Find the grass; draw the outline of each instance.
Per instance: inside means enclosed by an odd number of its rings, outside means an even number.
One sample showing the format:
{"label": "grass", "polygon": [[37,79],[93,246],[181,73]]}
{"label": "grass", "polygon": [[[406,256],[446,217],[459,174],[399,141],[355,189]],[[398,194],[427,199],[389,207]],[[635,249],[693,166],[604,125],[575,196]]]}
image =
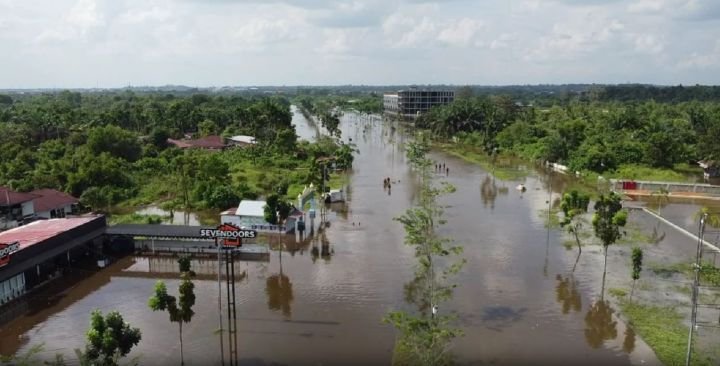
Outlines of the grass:
{"label": "grass", "polygon": [[[623,313],[628,319],[631,326],[654,351],[662,363],[667,366],[684,365],[687,348],[687,339],[689,328],[683,324],[683,316],[678,313],[675,308],[645,305],[626,301],[622,301],[620,305]],[[692,365],[699,365],[704,366],[713,364],[708,358],[695,351],[693,355]]]}
{"label": "grass", "polygon": [[479,148],[474,146],[463,144],[435,143],[434,146],[451,155],[462,159],[468,162],[481,166],[485,171],[490,172],[498,179],[510,181],[517,181],[529,175],[529,171],[515,168],[515,161],[512,157],[505,155],[499,155],[496,159],[494,168],[490,157],[483,151]]}
{"label": "grass", "polygon": [[670,264],[648,263],[647,268],[655,274],[662,278],[669,278],[676,274],[686,274],[690,273],[692,269],[692,264],[684,262],[678,262],[680,263]]}
{"label": "grass", "polygon": [[[647,267],[657,275],[664,278],[668,278],[677,273],[683,274],[689,278],[693,276],[693,263],[687,262],[681,262],[669,265],[652,263]],[[720,287],[720,268],[718,268],[709,263],[704,263],[701,265],[700,276],[700,282],[702,285]]]}
{"label": "grass", "polygon": [[627,295],[627,291],[623,289],[617,288],[612,288],[608,289],[608,294],[615,297],[619,299],[623,298]]}
{"label": "grass", "polygon": [[560,228],[560,219],[559,214],[560,210],[553,207],[550,211],[549,221],[548,218],[548,210],[546,209],[538,210],[538,214],[540,218],[544,220],[544,226],[547,228]]}
{"label": "grass", "polygon": [[638,244],[646,244],[651,243],[651,236],[643,231],[639,225],[632,223],[630,223],[623,229],[625,233],[618,241],[617,244],[629,244],[633,245]]}
{"label": "grass", "polygon": [[674,182],[695,182],[700,177],[702,177],[702,169],[692,169],[688,164],[678,164],[672,169],[655,168],[638,165],[621,165],[616,171],[603,174],[606,178],[644,180]]}
{"label": "grass", "polygon": [[133,213],[128,214],[114,214],[110,216],[109,220],[110,224],[160,224],[165,218],[159,215],[148,215]]}

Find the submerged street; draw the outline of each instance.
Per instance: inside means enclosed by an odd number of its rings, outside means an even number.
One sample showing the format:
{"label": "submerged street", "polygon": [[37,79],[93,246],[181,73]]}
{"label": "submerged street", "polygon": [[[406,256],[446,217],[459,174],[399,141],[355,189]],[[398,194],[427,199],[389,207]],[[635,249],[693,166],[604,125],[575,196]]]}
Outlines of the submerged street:
{"label": "submerged street", "polygon": [[[349,184],[348,203],[331,205],[328,228],[310,239],[297,242],[289,236],[282,246],[284,250],[271,252],[270,262],[237,262],[236,271],[242,274],[237,284],[238,352],[241,364],[390,364],[395,337],[394,327],[382,323],[383,316],[392,309],[413,309],[404,301],[404,284],[412,279],[413,251],[403,244],[404,230],[394,219],[414,204],[416,181],[405,160],[402,143],[406,137],[393,122],[346,113],[341,122],[342,140],[352,139],[358,150]],[[549,199],[555,200],[567,184],[561,176],[550,177],[526,167],[528,176],[515,181],[498,180],[479,167],[436,152],[431,157],[449,168],[449,174],[436,174],[456,187],[458,191],[442,198],[448,222],[440,232],[463,246],[467,264],[457,279],[458,287],[453,298],[440,312],[456,312],[465,335],[455,340],[453,351],[461,364],[520,364],[543,360],[551,363],[596,365],[651,364],[658,362],[648,347],[598,302],[598,269],[579,267],[572,280],[569,276],[576,252],[564,249],[560,229],[548,229],[542,211],[547,211]],[[140,364],[180,364],[177,327],[169,322],[166,313],[151,311],[146,304],[156,280],[164,277],[149,268],[172,267],[172,259],[127,257],[92,275],[76,274],[49,288],[30,295],[24,303],[28,312],[0,326],[0,354],[10,354],[44,343],[43,354],[50,358],[61,351],[67,359],[74,359],[73,349],[84,345],[84,331],[92,309],[119,310],[129,323],[142,329],[142,340],[129,357],[140,356]],[[220,363],[217,306],[217,281],[196,279],[196,316],[183,328],[185,359],[187,365]],[[317,131],[296,109],[293,120],[300,138],[313,139]],[[196,260],[192,266],[212,272],[216,265],[212,260]],[[391,192],[383,189],[382,182],[387,176],[393,181]],[[175,293],[179,280],[167,280],[169,290]],[[280,247],[277,237],[267,239],[272,248]],[[521,181],[528,189],[524,193],[514,188]]]}

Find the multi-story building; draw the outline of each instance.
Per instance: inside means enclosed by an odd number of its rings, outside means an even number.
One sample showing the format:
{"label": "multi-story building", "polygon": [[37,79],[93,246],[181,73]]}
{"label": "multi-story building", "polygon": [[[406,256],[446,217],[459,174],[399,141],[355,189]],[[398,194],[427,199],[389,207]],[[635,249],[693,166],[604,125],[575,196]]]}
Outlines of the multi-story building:
{"label": "multi-story building", "polygon": [[390,93],[384,94],[384,110],[388,113],[414,117],[418,115],[426,112],[433,107],[440,105],[448,104],[454,101],[454,91],[440,90],[428,90],[410,89],[408,90],[402,90],[396,93]]}

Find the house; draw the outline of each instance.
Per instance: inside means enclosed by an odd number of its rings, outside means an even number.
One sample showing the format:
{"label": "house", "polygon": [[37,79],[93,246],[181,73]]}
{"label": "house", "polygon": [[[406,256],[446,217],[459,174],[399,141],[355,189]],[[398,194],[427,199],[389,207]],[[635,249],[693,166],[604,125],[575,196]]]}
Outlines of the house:
{"label": "house", "polygon": [[704,177],[706,180],[712,178],[716,178],[720,177],[720,164],[716,161],[707,161],[703,160],[698,162],[698,165],[703,168],[704,172]]}
{"label": "house", "polygon": [[183,139],[179,140],[169,139],[167,140],[168,144],[173,145],[181,149],[194,148],[209,150],[222,150],[228,146],[225,141],[223,137],[216,135],[212,135],[204,137],[197,139]]}
{"label": "house", "polygon": [[256,139],[252,136],[240,135],[236,135],[238,136],[233,136],[229,138],[229,141],[230,145],[242,147],[246,147],[251,146],[256,144]]}
{"label": "house", "polygon": [[52,189],[38,189],[29,193],[38,196],[33,202],[35,213],[37,217],[48,219],[53,218],[63,218],[67,215],[73,213],[79,201],[78,199],[63,192]]}
{"label": "house", "polygon": [[0,230],[4,230],[16,227],[28,222],[34,218],[35,212],[33,200],[39,197],[29,193],[16,192],[6,187],[0,187]]}
{"label": "house", "polygon": [[250,229],[262,232],[275,232],[290,233],[294,231],[296,222],[303,221],[304,214],[300,211],[293,207],[283,227],[271,224],[266,221],[264,217],[264,208],[267,202],[256,200],[242,200],[236,209],[232,208],[221,213],[221,223],[234,225],[243,229]]}

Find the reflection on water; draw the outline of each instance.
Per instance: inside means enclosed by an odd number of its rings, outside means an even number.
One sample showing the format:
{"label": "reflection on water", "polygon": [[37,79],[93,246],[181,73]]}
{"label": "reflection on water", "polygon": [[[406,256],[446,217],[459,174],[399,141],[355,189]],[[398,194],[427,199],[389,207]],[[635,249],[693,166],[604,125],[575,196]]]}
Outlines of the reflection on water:
{"label": "reflection on water", "polygon": [[588,311],[585,317],[585,336],[588,344],[593,348],[598,348],[602,346],[605,341],[615,339],[617,336],[617,323],[613,319],[612,315],[615,311],[610,307],[609,302],[602,300],[597,300]]}
{"label": "reflection on water", "polygon": [[527,308],[515,308],[508,306],[490,306],[483,309],[482,321],[486,326],[489,329],[497,331],[502,331],[502,328],[508,327],[522,319],[523,315],[527,310]]}
{"label": "reflection on water", "polygon": [[[480,187],[483,206],[487,207],[489,203],[491,209],[494,209],[495,205],[495,201],[497,197],[498,193],[498,188],[495,182],[495,178],[490,176],[491,175],[486,175]],[[507,194],[507,189],[505,189],[505,194]]]}
{"label": "reflection on water", "polygon": [[633,352],[635,348],[635,338],[636,336],[634,330],[630,327],[626,327],[625,332],[625,336],[623,342],[623,351],[629,354]]}
{"label": "reflection on water", "polygon": [[575,313],[581,311],[582,307],[582,301],[580,292],[578,291],[577,284],[572,276],[563,277],[559,273],[556,277],[557,282],[556,293],[557,301],[562,305],[562,314],[568,314],[572,309]]}
{"label": "reflection on water", "polygon": [[292,283],[287,275],[281,273],[279,274],[271,275],[266,280],[266,293],[268,298],[267,303],[270,310],[276,311],[280,310],[285,317],[290,318],[291,316],[291,304],[293,300],[293,294]]}

